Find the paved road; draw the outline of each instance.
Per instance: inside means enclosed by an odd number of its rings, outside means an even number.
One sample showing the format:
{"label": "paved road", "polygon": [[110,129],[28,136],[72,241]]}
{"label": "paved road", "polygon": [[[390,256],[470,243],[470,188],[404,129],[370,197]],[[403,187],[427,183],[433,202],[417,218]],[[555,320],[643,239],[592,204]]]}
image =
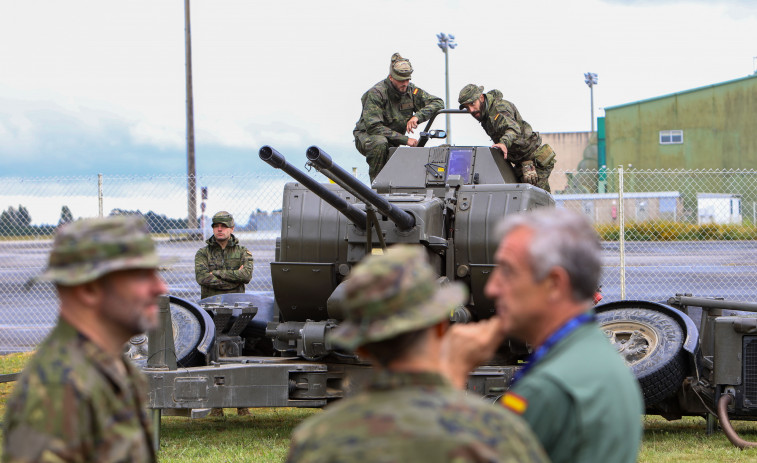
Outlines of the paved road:
{"label": "paved road", "polygon": [[[57,315],[57,298],[53,284],[46,282],[38,282],[29,287],[28,282],[34,276],[40,274],[46,266],[51,240],[28,242],[0,242],[0,353],[32,350],[54,325]],[[158,242],[158,253],[163,256],[176,258],[176,262],[163,275],[167,282],[171,294],[193,301],[200,300],[200,291],[194,276],[194,256],[201,243],[162,240]],[[259,237],[252,234],[240,234],[241,243],[253,252],[254,260],[253,278],[247,286],[248,291],[271,291],[270,263],[274,258],[275,239],[269,236]]]}
{"label": "paved road", "polygon": [[[637,299],[663,301],[677,293],[691,293],[697,296],[719,296],[728,299],[757,302],[757,242],[642,242],[627,243],[625,258],[625,299]],[[57,310],[57,303],[53,285],[39,282],[27,290],[24,286],[32,276],[39,274],[46,264],[51,241],[0,242],[0,353],[30,350],[43,338],[55,321]],[[173,242],[164,240],[157,243],[160,255],[176,257],[177,261],[165,275],[171,294],[194,301],[199,299],[199,289],[194,279],[194,254],[200,246],[200,242]],[[253,252],[255,261],[253,279],[247,287],[248,291],[271,291],[269,263],[274,259],[275,237],[241,233],[239,239]],[[605,243],[603,254],[604,269],[602,283],[605,301],[621,299],[620,255],[617,243]]]}
{"label": "paved road", "polygon": [[[627,243],[625,251],[625,299],[639,299],[657,301],[666,300],[677,293],[690,293],[697,296],[718,297],[757,303],[757,242],[743,242],[635,242]],[[617,243],[604,243],[602,289],[607,301],[621,299],[621,273],[619,248]]]}

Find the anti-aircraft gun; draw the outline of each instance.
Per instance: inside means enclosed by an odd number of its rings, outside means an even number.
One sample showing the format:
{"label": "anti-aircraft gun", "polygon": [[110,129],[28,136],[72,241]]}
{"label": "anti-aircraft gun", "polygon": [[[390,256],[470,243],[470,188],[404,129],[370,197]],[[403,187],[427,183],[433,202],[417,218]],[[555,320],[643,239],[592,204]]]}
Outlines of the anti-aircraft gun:
{"label": "anti-aircraft gun", "polygon": [[[370,187],[340,168],[325,151],[313,145],[306,150],[307,163],[335,183],[321,183],[289,164],[283,155],[268,145],[258,151],[261,159],[295,178],[284,187],[281,236],[276,242],[275,259],[271,264],[273,298],[246,294],[228,294],[200,301],[201,311],[211,315],[203,320],[204,332],[197,347],[184,357],[165,355],[178,349],[171,344],[176,335],[165,330],[175,326],[174,304],[164,303],[164,332],[151,335],[145,370],[151,382],[150,407],[178,414],[199,415],[214,407],[318,407],[347,394],[364,378],[370,367],[351,353],[335,351],[328,343],[327,332],[342,320],[337,301],[342,282],[361,258],[398,242],[424,245],[441,284],[455,280],[462,281],[470,290],[470,301],[453,312],[454,322],[466,322],[489,318],[494,312],[493,304],[483,296],[483,288],[493,267],[492,257],[498,243],[494,233],[495,224],[505,215],[555,204],[550,194],[532,185],[517,183],[513,169],[500,152],[487,147],[459,146],[424,147],[428,139],[445,137],[443,131],[423,132],[419,147],[398,147]],[[501,394],[517,368],[506,353],[497,364],[481,367],[472,376],[468,386],[481,394]],[[246,347],[255,344],[266,347],[249,356]],[[253,304],[246,298],[257,297]],[[181,300],[183,306],[194,305]]]}
{"label": "anti-aircraft gun", "polygon": [[[176,297],[163,297],[160,306],[162,328],[132,340],[133,357],[140,359],[150,382],[149,407],[168,414],[202,416],[215,407],[321,407],[350,393],[365,377],[370,367],[352,354],[335,350],[328,344],[327,332],[341,321],[338,301],[342,282],[361,258],[396,243],[414,243],[424,246],[442,284],[457,279],[470,288],[470,300],[451,315],[456,323],[489,318],[495,309],[482,293],[497,244],[493,225],[504,215],[555,204],[551,196],[539,188],[517,183],[511,166],[499,152],[486,147],[448,146],[424,147],[428,139],[445,137],[442,131],[429,132],[430,121],[417,146],[397,148],[370,188],[342,169],[321,149],[312,145],[306,152],[307,163],[335,183],[321,183],[289,164],[281,153],[266,145],[259,150],[260,158],[297,180],[284,187],[281,234],[271,266],[273,293],[221,294],[195,304]],[[674,419],[689,415],[706,417],[711,432],[717,415],[730,441],[741,448],[757,444],[740,439],[729,423],[729,419],[757,419],[757,304],[678,295],[664,303],[626,299],[595,306],[599,323],[641,383],[647,412]],[[469,377],[468,388],[483,396],[500,396],[508,386],[526,347],[508,342],[491,364],[477,368]]]}
{"label": "anti-aircraft gun", "polygon": [[[397,242],[419,244],[426,248],[432,265],[444,281],[461,280],[470,288],[471,302],[454,313],[457,322],[473,321],[490,317],[494,311],[493,304],[483,296],[483,288],[492,266],[492,254],[498,243],[493,233],[495,223],[504,215],[555,204],[548,193],[530,185],[516,183],[512,169],[500,153],[487,147],[462,147],[445,145],[431,148],[398,147],[370,188],[335,164],[329,155],[315,145],[307,149],[308,164],[332,180],[334,184],[318,184],[303,172],[289,165],[282,155],[270,146],[261,147],[260,157],[274,167],[282,169],[298,181],[284,186],[282,234],[276,250],[276,261],[271,263],[272,283],[281,321],[274,332],[268,332],[279,348],[294,342],[288,334],[321,323],[324,328],[340,318],[338,304],[330,299],[350,270],[365,256]],[[298,355],[308,358],[323,352],[312,350],[325,348],[325,338],[313,344],[299,338],[296,343]]]}

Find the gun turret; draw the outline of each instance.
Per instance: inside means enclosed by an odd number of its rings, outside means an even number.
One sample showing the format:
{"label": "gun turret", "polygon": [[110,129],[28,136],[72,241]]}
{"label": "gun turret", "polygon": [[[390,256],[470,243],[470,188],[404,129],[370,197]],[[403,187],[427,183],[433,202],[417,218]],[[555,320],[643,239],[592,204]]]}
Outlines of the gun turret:
{"label": "gun turret", "polygon": [[415,217],[394,205],[368,187],[334,163],[330,156],[317,146],[312,146],[307,149],[306,155],[311,165],[320,171],[326,171],[330,177],[351,193],[373,205],[380,213],[388,217],[391,221],[395,223],[400,230],[405,231],[412,229],[415,225]]}
{"label": "gun turret", "polygon": [[280,169],[292,177],[344,215],[357,227],[364,231],[366,224],[366,213],[358,209],[310,177],[306,174],[288,163],[283,155],[270,146],[266,145],[259,150],[259,158],[273,167]]}

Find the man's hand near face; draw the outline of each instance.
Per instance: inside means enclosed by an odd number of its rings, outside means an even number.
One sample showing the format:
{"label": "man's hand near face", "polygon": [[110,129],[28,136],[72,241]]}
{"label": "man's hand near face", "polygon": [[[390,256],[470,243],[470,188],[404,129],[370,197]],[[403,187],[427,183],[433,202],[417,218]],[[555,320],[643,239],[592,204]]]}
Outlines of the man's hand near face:
{"label": "man's hand near face", "polygon": [[505,334],[502,328],[502,321],[497,315],[488,319],[476,323],[458,324],[452,325],[445,336],[442,347],[442,369],[445,375],[457,389],[464,389],[470,372],[480,364],[491,358],[505,338]]}

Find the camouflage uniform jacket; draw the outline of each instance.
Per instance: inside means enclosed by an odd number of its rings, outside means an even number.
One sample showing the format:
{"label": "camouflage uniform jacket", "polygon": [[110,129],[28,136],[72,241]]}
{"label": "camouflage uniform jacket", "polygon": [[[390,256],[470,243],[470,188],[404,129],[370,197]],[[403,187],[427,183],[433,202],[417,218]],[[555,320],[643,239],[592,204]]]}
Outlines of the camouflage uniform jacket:
{"label": "camouflage uniform jacket", "polygon": [[506,100],[502,99],[502,93],[498,90],[494,89],[485,94],[484,106],[481,111],[482,115],[481,125],[494,143],[502,143],[508,148],[507,159],[511,162],[516,164],[529,160],[534,160],[534,152],[542,145],[540,135],[532,130],[530,124],[523,120],[515,105]]}
{"label": "camouflage uniform jacket", "polygon": [[405,136],[407,123],[411,117],[416,116],[419,123],[427,121],[431,115],[444,108],[444,103],[442,99],[430,94],[410,83],[406,92],[402,94],[395,88],[388,77],[384,80],[379,82],[366,92],[361,98],[363,110],[353,133],[365,132],[369,135],[381,135],[387,138],[393,145],[406,145],[409,137]]}
{"label": "camouflage uniform jacket", "polygon": [[221,248],[213,235],[206,241],[207,245],[197,251],[195,258],[195,266],[196,280],[201,287],[201,299],[219,294],[234,293],[245,293],[245,285],[251,280],[253,269],[253,260],[251,252],[245,247],[240,245],[236,237],[232,233],[225,248]]}
{"label": "camouflage uniform jacket", "polygon": [[287,462],[334,462],[351,463],[431,461],[436,462],[535,462],[548,461],[541,446],[522,420],[512,413],[455,389],[440,375],[433,373],[406,373],[384,372],[378,374],[363,392],[352,398],[344,399],[328,407],[325,411],[306,420],[295,430]]}
{"label": "camouflage uniform jacket", "polygon": [[151,425],[146,409],[147,385],[145,379],[134,365],[123,357],[115,357],[105,352],[65,321],[59,318],[57,326],[40,346],[24,370],[8,402],[5,419],[3,462],[122,462],[126,461],[155,462]]}

